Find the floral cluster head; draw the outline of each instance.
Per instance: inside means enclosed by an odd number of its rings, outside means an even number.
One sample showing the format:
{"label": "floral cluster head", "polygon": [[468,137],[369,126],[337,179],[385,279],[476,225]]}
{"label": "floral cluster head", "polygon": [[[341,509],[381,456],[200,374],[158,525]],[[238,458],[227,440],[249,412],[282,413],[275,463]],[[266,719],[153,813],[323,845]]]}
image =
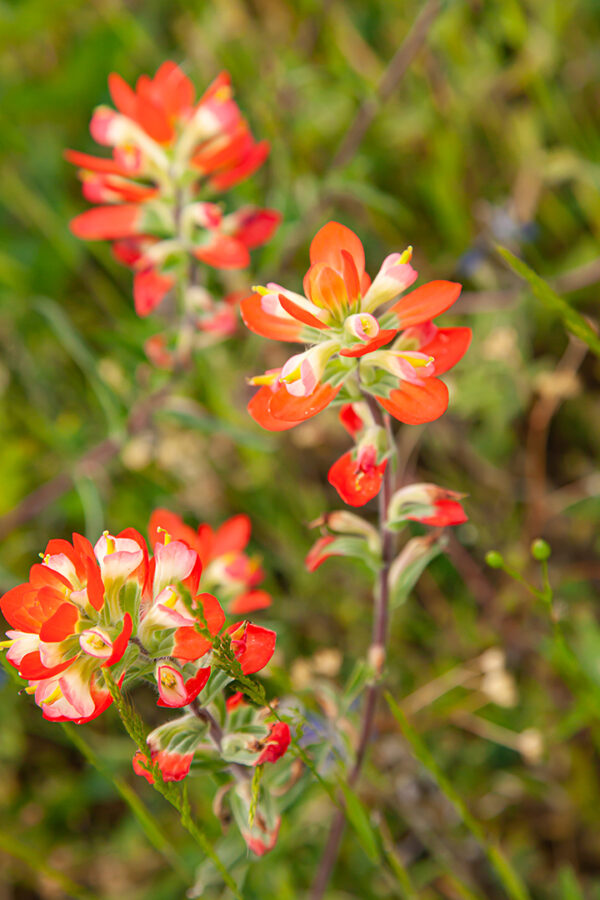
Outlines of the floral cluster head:
{"label": "floral cluster head", "polygon": [[[133,89],[115,72],[109,76],[109,88],[114,107],[98,106],[93,115],[89,129],[96,142],[111,149],[110,157],[98,157],[69,149],[65,158],[78,166],[85,198],[96,205],[71,221],[72,232],[82,239],[111,241],[116,258],[134,270],[134,298],[137,314],[145,317],[156,308],[192,260],[220,269],[246,268],[250,261],[249,250],[267,242],[281,219],[277,211],[246,206],[226,215],[217,200],[219,195],[252,174],[265,161],[269,150],[267,142],[256,142],[233,97],[229,74],[223,71],[198,100],[190,80],[174,62],[164,62],[153,77],[142,75]],[[209,333],[231,333],[231,303],[216,301],[205,289],[195,288],[186,298],[186,313],[195,317],[197,327]]]}
{"label": "floral cluster head", "polygon": [[266,608],[271,605],[271,595],[259,586],[264,578],[260,557],[246,552],[251,532],[250,518],[242,513],[232,517],[215,530],[210,525],[203,523],[195,529],[184,523],[181,517],[165,509],[157,509],[151,516],[149,529],[151,542],[164,542],[164,537],[167,533],[174,539],[183,541],[198,554],[202,564],[201,589],[216,593],[229,612],[234,615],[242,615]]}
{"label": "floral cluster head", "polygon": [[[256,587],[263,577],[259,562],[245,553],[250,527],[246,516],[234,517],[214,532],[204,524],[196,532],[167,510],[158,510],[151,519],[152,555],[143,537],[131,527],[114,536],[106,531],[94,545],[77,533],[71,541],[51,540],[39,562],[32,566],[28,581],[13,588],[0,599],[0,608],[11,627],[6,634],[7,659],[27,682],[26,692],[32,694],[48,721],[84,723],[96,718],[112,704],[116,692],[144,680],[155,685],[158,706],[181,713],[176,719],[165,722],[148,735],[146,751],[137,751],[133,768],[151,782],[157,777],[176,782],[188,776],[195,756],[221,760],[225,770],[238,774],[233,789],[232,809],[249,808],[255,799],[250,789],[253,768],[278,761],[290,745],[290,729],[286,722],[273,719],[273,710],[247,704],[240,692],[224,698],[232,683],[263,670],[275,652],[276,632],[243,619],[228,624],[221,603],[205,588],[223,589],[230,611],[236,614],[268,605],[270,596]],[[253,827],[241,828],[249,847],[260,854],[275,844],[280,820],[268,801],[268,776]]]}
{"label": "floral cluster head", "polygon": [[[40,562],[31,567],[29,580],[7,592],[0,601],[0,608],[12,628],[6,633],[9,640],[8,660],[29,683],[27,691],[33,694],[46,719],[81,722],[95,718],[112,703],[105,670],[110,669],[113,679],[127,687],[141,679],[152,680],[157,687],[159,705],[174,708],[189,705],[210,682],[214,639],[225,627],[225,613],[214,595],[200,589],[202,564],[198,553],[185,543],[163,534],[150,557],[144,538],[132,528],[115,535],[103,534],[94,547],[81,535],[73,534],[73,542],[51,540]],[[243,620],[225,628],[229,646],[245,675],[257,672],[267,664],[275,650],[275,632]]]}
{"label": "floral cluster head", "polygon": [[305,344],[309,348],[290,357],[282,367],[249,380],[260,388],[247,407],[252,417],[266,429],[277,431],[294,427],[334,402],[352,403],[367,396],[402,423],[415,424],[432,421],[444,413],[448,404],[448,390],[439,377],[456,363],[467,350],[470,340],[470,328],[439,328],[432,320],[456,302],[462,286],[449,281],[432,281],[397,299],[418,277],[411,264],[412,248],[387,256],[373,281],[365,271],[365,254],[361,241],[349,228],[331,221],[318,232],[310,245],[310,266],[304,278],[304,294],[295,293],[273,282],[259,288],[241,304],[242,317],[250,330],[272,339]]}

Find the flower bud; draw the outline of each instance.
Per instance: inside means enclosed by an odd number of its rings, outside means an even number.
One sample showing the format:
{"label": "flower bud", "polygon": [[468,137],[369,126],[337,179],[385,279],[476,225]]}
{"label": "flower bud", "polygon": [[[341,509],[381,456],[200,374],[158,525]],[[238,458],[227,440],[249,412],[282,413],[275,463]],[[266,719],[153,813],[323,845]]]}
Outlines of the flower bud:
{"label": "flower bud", "polygon": [[486,564],[492,568],[497,569],[503,568],[504,564],[504,559],[500,553],[496,551],[490,551],[486,553],[485,560]]}
{"label": "flower bud", "polygon": [[545,540],[538,538],[531,544],[531,553],[534,559],[540,562],[548,560],[551,555],[551,549],[549,545]]}
{"label": "flower bud", "polygon": [[351,315],[344,320],[344,328],[353,336],[365,342],[370,340],[379,334],[380,328],[378,321],[374,316],[368,313],[361,313]]}

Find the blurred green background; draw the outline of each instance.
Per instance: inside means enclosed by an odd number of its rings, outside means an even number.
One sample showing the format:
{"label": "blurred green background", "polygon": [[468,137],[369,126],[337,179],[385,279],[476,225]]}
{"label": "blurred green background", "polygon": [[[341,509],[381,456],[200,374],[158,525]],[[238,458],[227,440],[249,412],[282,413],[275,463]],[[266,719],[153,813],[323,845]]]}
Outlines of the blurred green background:
{"label": "blurred green background", "polygon": [[[86,128],[94,105],[108,101],[107,75],[115,70],[131,81],[170,58],[181,64],[200,90],[223,68],[230,70],[238,101],[257,137],[271,141],[272,155],[261,171],[227,198],[231,206],[250,201],[280,209],[285,221],[269,246],[253,254],[253,270],[230,279],[232,288],[275,279],[296,290],[306,269],[310,236],[330,217],[358,231],[373,275],[385,255],[412,243],[421,280],[439,277],[463,281],[466,291],[445,322],[471,325],[475,338],[466,359],[449,375],[451,410],[432,426],[400,428],[402,475],[466,492],[469,521],[451,536],[448,556],[437,558],[393,620],[388,684],[405,709],[474,814],[508,852],[536,900],[600,898],[600,629],[597,606],[600,482],[596,467],[600,434],[599,361],[569,339],[563,327],[505,267],[491,249],[497,241],[521,255],[583,313],[596,316],[600,222],[600,7],[597,0],[454,0],[435,12],[424,44],[383,105],[377,102],[377,86],[423,5],[409,0],[218,0],[0,0],[0,588],[21,582],[49,538],[145,526],[157,504],[214,525],[235,512],[247,512],[253,520],[253,549],[263,555],[275,604],[261,619],[280,633],[268,688],[272,695],[296,691],[331,698],[367,647],[371,585],[366,571],[334,560],[309,576],[302,563],[313,538],[306,523],[341,503],[327,483],[327,469],[349,445],[332,412],[284,435],[262,433],[247,416],[245,377],[282,360],[285,349],[244,332],[196,357],[194,368],[126,433],[131,406],[167,380],[148,366],[142,347],[161,320],[138,320],[133,309],[130,272],[114,263],[107,245],[79,243],[68,231],[68,219],[85,208],[74,171],[61,158],[65,147],[94,150]],[[85,886],[98,898],[183,898],[201,856],[160,797],[130,771],[131,745],[112,712],[80,730],[110,770],[131,784],[162,822],[183,856],[183,874],[174,872],[150,844],[109,780],[87,764],[59,726],[45,723],[34,703],[5,678],[0,688],[0,900],[65,897],[54,876],[40,869],[40,859]],[[392,849],[408,865],[422,899],[462,897],[448,871],[489,899],[503,897],[478,848],[410,755],[384,707],[360,791]],[[251,899],[303,897],[320,856],[332,803],[313,782],[289,802],[276,851],[251,865],[233,834],[223,840],[210,804],[215,787],[208,778],[193,785],[200,820]],[[494,547],[536,577],[528,546],[540,534],[552,544],[551,578],[581,670],[574,671],[552,642],[547,612],[521,588],[483,565],[485,552]],[[374,864],[348,830],[328,898],[404,896],[385,867]],[[331,163],[364,102],[376,113],[363,139],[338,166]],[[150,723],[162,720],[150,697],[138,699]],[[228,896],[208,874],[204,897]],[[352,733],[353,717],[330,724],[334,732]]]}

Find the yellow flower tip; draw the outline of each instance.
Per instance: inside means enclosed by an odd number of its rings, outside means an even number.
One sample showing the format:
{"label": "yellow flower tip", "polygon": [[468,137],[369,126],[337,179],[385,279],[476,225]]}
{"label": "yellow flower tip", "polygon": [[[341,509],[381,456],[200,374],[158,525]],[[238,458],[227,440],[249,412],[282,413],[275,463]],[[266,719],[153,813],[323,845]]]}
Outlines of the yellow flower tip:
{"label": "yellow flower tip", "polygon": [[232,91],[230,85],[222,85],[214,94],[215,99],[221,102],[225,102],[231,99],[232,95]]}
{"label": "yellow flower tip", "polygon": [[89,636],[88,640],[88,644],[94,649],[99,651],[104,649],[108,644],[99,634],[94,634]]}
{"label": "yellow flower tip", "polygon": [[398,264],[400,265],[408,263],[412,259],[413,251],[413,247],[409,246],[401,255]]}
{"label": "yellow flower tip", "polygon": [[172,537],[168,531],[164,528],[160,526],[158,526],[157,531],[164,534],[164,545],[168,545],[171,541]]}
{"label": "yellow flower tip", "polygon": [[434,360],[434,357],[430,356],[428,358],[424,358],[416,357],[409,353],[400,353],[399,356],[407,362],[414,368],[419,368],[424,367],[435,361]]}
{"label": "yellow flower tip", "polygon": [[254,386],[269,385],[273,384],[277,380],[278,376],[276,373],[264,373],[266,374],[251,377],[247,379],[247,383]]}
{"label": "yellow flower tip", "polygon": [[171,588],[171,593],[169,598],[162,603],[169,608],[174,608],[178,598],[178,596],[175,591]]}
{"label": "yellow flower tip", "polygon": [[301,366],[299,365],[284,376],[281,377],[280,380],[288,384],[297,381],[301,378]]}
{"label": "yellow flower tip", "polygon": [[60,687],[58,684],[49,696],[41,701],[42,705],[50,704],[54,702],[62,697],[62,692]]}
{"label": "yellow flower tip", "polygon": [[23,689],[23,692],[30,695],[34,694],[37,688],[37,684],[32,684],[34,685],[29,685]]}
{"label": "yellow flower tip", "polygon": [[251,287],[251,290],[255,293],[259,294],[260,296],[264,296],[270,293],[269,289],[263,286],[259,285],[255,285]]}
{"label": "yellow flower tip", "polygon": [[361,325],[365,333],[370,337],[375,335],[377,327],[377,323],[372,316],[362,315],[361,314],[360,319]]}
{"label": "yellow flower tip", "polygon": [[107,551],[106,549],[107,555],[114,553],[116,548],[115,542],[108,530],[103,531],[103,535],[106,539]]}

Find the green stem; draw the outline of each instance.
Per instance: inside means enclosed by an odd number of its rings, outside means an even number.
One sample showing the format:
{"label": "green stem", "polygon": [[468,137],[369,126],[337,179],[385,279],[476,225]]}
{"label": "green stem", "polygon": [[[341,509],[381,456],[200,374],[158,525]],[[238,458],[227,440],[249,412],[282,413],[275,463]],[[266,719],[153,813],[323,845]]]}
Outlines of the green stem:
{"label": "green stem", "polygon": [[[164,781],[158,765],[154,765],[151,770],[153,780],[152,785],[179,813],[181,823],[207,856],[213,863],[236,900],[243,900],[238,887],[208,839],[194,821],[191,811],[186,786]],[[105,669],[105,678],[121,720],[128,734],[144,756],[148,757],[148,747],[146,741],[146,729],[141,719],[132,706],[124,697],[108,669]]]}

